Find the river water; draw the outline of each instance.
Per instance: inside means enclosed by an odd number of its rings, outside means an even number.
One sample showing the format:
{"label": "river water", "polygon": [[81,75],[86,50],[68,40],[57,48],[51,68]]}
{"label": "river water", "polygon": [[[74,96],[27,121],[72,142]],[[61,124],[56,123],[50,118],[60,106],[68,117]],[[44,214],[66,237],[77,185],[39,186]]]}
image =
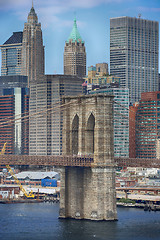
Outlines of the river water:
{"label": "river water", "polygon": [[72,220],[64,220],[58,219],[59,203],[40,203],[28,204],[22,203],[20,204],[0,204],[0,240],[160,240],[160,212],[146,212],[141,209],[127,208],[118,208],[118,221],[113,222],[101,221],[103,222]]}

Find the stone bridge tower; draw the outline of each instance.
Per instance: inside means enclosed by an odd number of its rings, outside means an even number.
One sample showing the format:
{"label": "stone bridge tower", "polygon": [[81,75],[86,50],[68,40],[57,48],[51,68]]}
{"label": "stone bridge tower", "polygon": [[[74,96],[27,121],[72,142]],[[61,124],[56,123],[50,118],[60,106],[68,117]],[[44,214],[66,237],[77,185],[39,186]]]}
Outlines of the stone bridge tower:
{"label": "stone bridge tower", "polygon": [[60,218],[88,219],[93,220],[117,220],[116,203],[115,180],[114,147],[113,144],[113,96],[103,95],[87,95],[89,96],[67,97],[63,99],[64,108],[63,115],[63,155],[69,155],[90,156],[94,158],[94,161],[92,167],[63,167],[61,170],[61,185]]}

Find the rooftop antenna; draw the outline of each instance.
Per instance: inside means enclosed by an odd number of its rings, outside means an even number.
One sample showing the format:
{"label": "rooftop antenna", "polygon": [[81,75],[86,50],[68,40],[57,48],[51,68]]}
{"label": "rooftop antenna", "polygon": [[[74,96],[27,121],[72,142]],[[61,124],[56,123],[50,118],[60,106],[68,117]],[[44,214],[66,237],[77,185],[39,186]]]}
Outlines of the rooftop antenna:
{"label": "rooftop antenna", "polygon": [[34,8],[33,4],[33,0],[32,1],[32,8]]}
{"label": "rooftop antenna", "polygon": [[138,15],[138,18],[142,18],[140,17],[142,16],[140,12]]}

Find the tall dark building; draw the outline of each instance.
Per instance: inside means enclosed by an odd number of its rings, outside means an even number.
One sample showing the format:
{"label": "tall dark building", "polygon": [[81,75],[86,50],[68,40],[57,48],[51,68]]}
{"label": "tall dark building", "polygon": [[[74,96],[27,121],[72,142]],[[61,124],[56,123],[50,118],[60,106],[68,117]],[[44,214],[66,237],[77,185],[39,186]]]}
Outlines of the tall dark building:
{"label": "tall dark building", "polygon": [[86,54],[84,41],[82,39],[77,28],[76,18],[74,21],[73,28],[70,35],[68,39],[65,43],[64,56],[64,74],[67,75],[74,75],[80,77],[84,77],[86,74]]}
{"label": "tall dark building", "polygon": [[28,22],[24,24],[24,28],[23,32],[14,32],[12,36],[2,45],[1,44],[2,59],[1,74],[2,76],[11,75],[21,75],[28,76],[28,86],[30,85],[30,81],[35,80],[39,75],[43,75],[44,73],[44,49],[42,35],[41,25],[42,24],[38,23],[38,19],[37,15],[33,6],[32,7],[28,15],[27,21]]}
{"label": "tall dark building", "polygon": [[13,75],[21,75],[22,59],[22,53],[21,55],[22,49],[22,43],[23,33],[21,32],[13,32],[12,36],[2,45],[1,44],[2,59],[1,74],[2,76]]}

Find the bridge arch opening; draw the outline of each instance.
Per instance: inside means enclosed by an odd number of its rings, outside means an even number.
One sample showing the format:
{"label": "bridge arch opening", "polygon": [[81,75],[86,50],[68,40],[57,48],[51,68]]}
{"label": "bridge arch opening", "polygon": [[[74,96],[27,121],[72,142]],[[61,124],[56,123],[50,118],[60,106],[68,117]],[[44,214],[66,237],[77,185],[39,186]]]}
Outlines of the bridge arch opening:
{"label": "bridge arch opening", "polygon": [[91,113],[89,117],[87,122],[86,133],[86,153],[89,154],[93,154],[94,152],[94,134],[95,122],[95,118],[93,114]]}
{"label": "bridge arch opening", "polygon": [[72,154],[76,154],[77,156],[78,152],[78,139],[79,125],[79,118],[77,114],[76,114],[73,120],[72,125]]}

